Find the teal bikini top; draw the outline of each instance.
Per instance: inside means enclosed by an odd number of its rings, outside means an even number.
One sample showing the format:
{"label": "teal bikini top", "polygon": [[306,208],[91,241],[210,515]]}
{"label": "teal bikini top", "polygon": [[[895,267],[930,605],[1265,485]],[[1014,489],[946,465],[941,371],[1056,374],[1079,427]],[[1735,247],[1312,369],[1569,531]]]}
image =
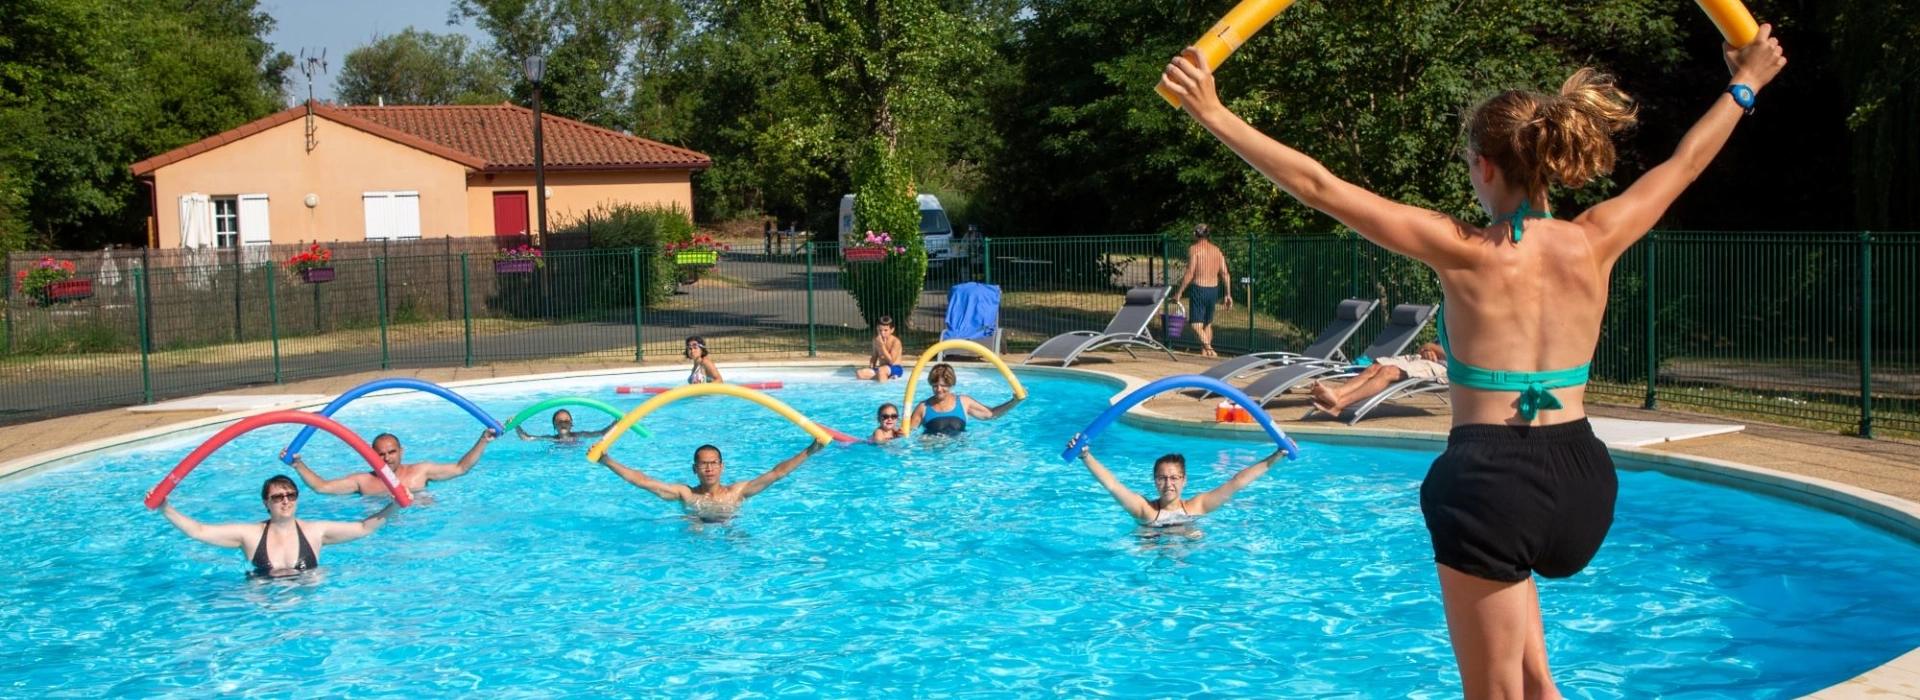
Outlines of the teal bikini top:
{"label": "teal bikini top", "polygon": [[[1532,372],[1492,370],[1470,365],[1456,359],[1449,342],[1443,304],[1438,317],[1438,341],[1447,352],[1448,380],[1464,387],[1494,391],[1520,391],[1518,406],[1519,416],[1530,421],[1543,409],[1562,409],[1564,404],[1549,390],[1578,386],[1588,383],[1591,362],[1569,369]],[[1516,212],[1495,219],[1493,223],[1510,222],[1513,242],[1521,242],[1523,221],[1528,217],[1552,218],[1548,212],[1531,209],[1528,202],[1523,200]]]}

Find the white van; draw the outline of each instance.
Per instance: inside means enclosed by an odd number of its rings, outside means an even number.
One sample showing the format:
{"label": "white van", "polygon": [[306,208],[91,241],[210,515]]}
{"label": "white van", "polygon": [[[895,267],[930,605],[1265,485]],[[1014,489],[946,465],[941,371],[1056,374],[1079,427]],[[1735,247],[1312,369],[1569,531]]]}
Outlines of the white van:
{"label": "white van", "polygon": [[[916,196],[920,214],[919,232],[930,259],[945,259],[953,256],[952,244],[954,231],[941,203],[934,195],[922,194]],[[855,195],[847,194],[841,199],[838,221],[838,240],[844,246],[864,235],[865,231],[858,226],[854,216],[854,205]]]}

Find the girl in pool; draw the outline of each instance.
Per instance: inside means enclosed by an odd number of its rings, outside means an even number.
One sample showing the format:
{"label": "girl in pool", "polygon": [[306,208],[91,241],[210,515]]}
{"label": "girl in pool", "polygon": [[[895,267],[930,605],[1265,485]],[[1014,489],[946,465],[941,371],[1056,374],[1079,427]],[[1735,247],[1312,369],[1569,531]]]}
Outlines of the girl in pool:
{"label": "girl in pool", "polygon": [[1021,397],[1015,397],[1000,405],[989,408],[968,396],[955,393],[956,374],[950,364],[938,363],[928,371],[927,377],[934,396],[914,407],[906,432],[910,432],[916,427],[922,427],[924,434],[953,436],[965,431],[968,417],[988,421],[1000,417],[1023,401]]}
{"label": "girl in pool", "polygon": [[1447,348],[1454,420],[1446,451],[1434,462],[1421,488],[1421,505],[1434,550],[1449,632],[1467,698],[1558,697],[1548,666],[1534,574],[1566,578],[1585,568],[1611,526],[1618,483],[1606,448],[1594,437],[1583,410],[1584,387],[1605,310],[1611,268],[1712,160],[1761,90],[1787,63],[1769,25],[1762,25],[1755,40],[1741,50],[1723,45],[1722,55],[1733,79],[1679,144],[1673,157],[1644,174],[1623,193],[1565,221],[1551,217],[1550,183],[1576,188],[1610,171],[1616,157],[1610,136],[1634,123],[1634,106],[1607,75],[1581,68],[1552,96],[1509,90],[1482,103],[1467,116],[1465,153],[1471,185],[1490,221],[1486,226],[1387,199],[1337,177],[1317,161],[1261,133],[1222,105],[1213,78],[1198,49],[1188,48],[1165,69],[1161,80],[1193,118],[1252,166],[1306,205],[1326,213],[1378,245],[1424,262],[1436,272],[1449,303],[1438,324],[1442,346]]}
{"label": "girl in pool", "polygon": [[[1089,471],[1138,524],[1149,527],[1160,528],[1188,525],[1198,518],[1221,507],[1237,492],[1265,474],[1271,465],[1286,453],[1281,449],[1238,472],[1221,486],[1193,498],[1182,498],[1186,478],[1186,461],[1182,454],[1166,454],[1154,463],[1153,476],[1157,497],[1151,501],[1121,485],[1114,475],[1092,455],[1089,448],[1083,445],[1078,455]],[[1082,436],[1076,435],[1069,447]]]}
{"label": "girl in pool", "polygon": [[719,383],[724,382],[722,376],[707,350],[702,337],[698,336],[690,336],[686,341],[683,356],[692,361],[692,368],[688,380],[688,384],[713,383]]}
{"label": "girl in pool", "polygon": [[896,404],[886,403],[879,408],[877,415],[878,425],[868,440],[872,444],[883,444],[894,439],[905,437],[907,433],[901,427],[901,412]]}

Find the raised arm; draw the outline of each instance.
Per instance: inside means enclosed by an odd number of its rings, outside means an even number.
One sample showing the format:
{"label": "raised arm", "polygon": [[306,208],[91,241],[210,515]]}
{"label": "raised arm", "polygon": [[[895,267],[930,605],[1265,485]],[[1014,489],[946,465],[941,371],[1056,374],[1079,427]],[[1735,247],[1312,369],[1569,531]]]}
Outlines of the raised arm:
{"label": "raised arm", "polygon": [[224,524],[208,525],[193,519],[177,510],[169,503],[163,501],[161,509],[163,514],[172,525],[191,538],[207,544],[223,547],[239,548],[244,545],[247,531],[256,526],[245,524]]}
{"label": "raised arm", "polygon": [[361,478],[369,475],[355,472],[336,479],[324,479],[311,469],[299,455],[295,455],[291,464],[307,487],[315,492],[332,495],[346,495],[362,492]]}
{"label": "raised arm", "polygon": [[[1674,154],[1666,161],[1650,170],[1619,196],[1595,205],[1575,219],[1591,231],[1608,260],[1614,260],[1653,227],[1673,202],[1705,169],[1726,143],[1743,112],[1730,93],[1723,90],[1709,109],[1681,140]],[[1732,75],[1731,84],[1745,85],[1757,92],[1775,77],[1787,62],[1777,40],[1771,37],[1771,25],[1763,24],[1752,42],[1739,50],[1723,44],[1723,56]]]}
{"label": "raised arm", "polygon": [[1218,487],[1188,501],[1185,505],[1187,511],[1190,515],[1199,516],[1216,509],[1230,500],[1235,493],[1265,474],[1273,463],[1285,454],[1284,450],[1277,449],[1274,453],[1237,473],[1225,483]]}
{"label": "raised arm", "polygon": [[1126,512],[1139,522],[1147,522],[1153,518],[1152,506],[1146,499],[1122,486],[1110,471],[1090,454],[1090,449],[1082,447],[1079,457],[1088,470]]}
{"label": "raised arm", "polygon": [[999,418],[1024,401],[1023,397],[1015,397],[997,406],[989,408],[968,396],[961,396],[960,398],[967,414],[972,417],[983,420],[990,420]]}
{"label": "raised arm", "polygon": [[686,501],[693,497],[692,491],[684,485],[662,482],[634,469],[629,468],[619,463],[608,454],[603,453],[599,462],[628,482],[665,500],[672,501]]}
{"label": "raised arm", "polygon": [[532,435],[526,432],[523,425],[516,425],[514,429],[516,434],[524,441],[531,441],[541,439],[541,437]]}
{"label": "raised arm", "polygon": [[925,413],[925,402],[917,402],[909,415],[909,417],[905,424],[903,432],[909,434],[923,422]]}
{"label": "raised arm", "polygon": [[1161,83],[1180,98],[1184,109],[1227,147],[1305,205],[1326,213],[1378,245],[1436,266],[1454,267],[1473,253],[1467,237],[1473,229],[1464,223],[1440,213],[1395,202],[1340,179],[1316,160],[1263,134],[1223,106],[1217,97],[1212,73],[1197,49],[1189,47],[1164,70]]}
{"label": "raised arm", "polygon": [[398,511],[398,503],[390,501],[387,506],[364,519],[356,522],[323,521],[319,523],[323,528],[320,538],[323,544],[334,544],[348,542],[367,536],[385,525],[388,518]]}
{"label": "raised arm", "polygon": [[487,427],[473,446],[454,464],[432,463],[425,469],[426,477],[429,481],[440,481],[449,480],[466,474],[477,464],[487,447],[497,436],[493,429]]}
{"label": "raised arm", "polygon": [[812,442],[799,453],[781,462],[769,471],[742,485],[740,492],[742,498],[752,497],[790,474],[812,455],[825,447],[826,442]]}

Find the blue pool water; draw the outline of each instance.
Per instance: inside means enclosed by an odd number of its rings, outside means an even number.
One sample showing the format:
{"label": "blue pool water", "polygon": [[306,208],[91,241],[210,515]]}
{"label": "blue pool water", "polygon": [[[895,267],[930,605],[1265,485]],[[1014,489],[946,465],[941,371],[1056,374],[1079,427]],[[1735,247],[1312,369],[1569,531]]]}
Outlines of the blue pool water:
{"label": "blue pool water", "polygon": [[[0,695],[42,697],[192,695],[541,697],[614,693],[711,699],[793,694],[824,697],[1450,697],[1459,693],[1416,494],[1431,453],[1313,443],[1204,522],[1201,539],[1145,541],[1082,466],[1057,460],[1065,440],[1103,408],[1111,389],[1091,381],[1029,375],[1032,400],[954,443],[828,448],[723,525],[701,525],[581,457],[587,447],[500,440],[471,475],[431,488],[432,499],[367,539],[324,549],[320,573],[287,582],[248,581],[242,554],[194,543],[137,503],[146,489],[212,430],[128,449],[0,485]],[[1920,644],[1920,547],[1826,512],[1743,492],[1631,469],[1622,473],[1618,522],[1592,567],[1574,579],[1542,583],[1547,637],[1561,689],[1573,698],[1792,698],[1846,679]],[[729,480],[748,479],[805,445],[803,434],[764,410],[734,399],[698,398],[666,407],[645,420],[657,437],[621,440],[615,456],[665,479],[688,480],[692,448],[707,441],[724,447]],[[257,431],[219,452],[180,486],[173,503],[204,522],[262,519],[258,490],[294,427]],[[454,460],[478,435],[471,418],[429,396],[364,398],[336,416],[360,433],[399,432],[410,459]],[[1148,490],[1151,458],[1175,450],[1189,456],[1191,490],[1209,488],[1271,447],[1113,428],[1096,451],[1132,488]],[[881,388],[814,371],[728,371],[733,380],[785,380],[777,395],[825,424],[864,436],[879,401],[899,401],[900,384]],[[611,385],[646,382],[622,377],[475,388],[464,393],[501,418],[539,399],[583,393],[632,407],[644,397],[613,395]],[[359,519],[380,501],[303,493],[301,518]],[[322,474],[356,470],[351,453],[322,435],[306,453]],[[963,369],[960,389],[993,404],[1008,396],[996,374]],[[577,410],[583,429],[608,420]]]}

